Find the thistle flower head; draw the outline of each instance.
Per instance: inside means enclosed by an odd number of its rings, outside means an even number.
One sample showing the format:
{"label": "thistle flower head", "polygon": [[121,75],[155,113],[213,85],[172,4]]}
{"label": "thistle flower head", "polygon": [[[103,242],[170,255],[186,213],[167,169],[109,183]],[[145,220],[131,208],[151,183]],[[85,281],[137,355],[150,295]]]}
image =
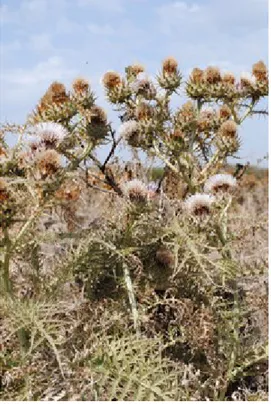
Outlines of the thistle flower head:
{"label": "thistle flower head", "polygon": [[7,184],[5,180],[2,178],[0,178],[0,202],[6,201],[8,198]]}
{"label": "thistle flower head", "polygon": [[81,190],[80,186],[77,184],[70,181],[65,181],[60,188],[56,193],[56,198],[63,201],[76,201],[80,198]]}
{"label": "thistle flower head", "polygon": [[220,133],[222,137],[229,138],[233,138],[236,136],[237,132],[237,125],[234,121],[230,120],[226,120],[221,126],[220,129]]}
{"label": "thistle flower head", "polygon": [[54,175],[59,169],[61,165],[61,157],[59,153],[54,150],[44,150],[46,151],[42,151],[36,155],[35,161],[38,169],[42,177],[46,177]]}
{"label": "thistle flower head", "polygon": [[233,85],[235,84],[235,78],[234,74],[230,72],[226,72],[226,74],[225,72],[222,78],[222,82],[226,84]]}
{"label": "thistle flower head", "polygon": [[98,124],[106,124],[107,120],[107,115],[103,108],[102,108],[98,106],[94,105],[91,109],[91,123]]}
{"label": "thistle flower head", "polygon": [[201,216],[205,215],[210,214],[212,205],[215,200],[216,199],[212,196],[207,194],[202,194],[198,193],[187,198],[184,203],[185,210],[190,214],[196,216]]}
{"label": "thistle flower head", "polygon": [[129,198],[132,202],[146,202],[148,198],[148,190],[145,184],[141,181],[137,179],[133,179],[133,180],[127,182],[122,185],[122,190],[124,195]]}
{"label": "thistle flower head", "polygon": [[[69,134],[65,127],[58,123],[52,122],[43,122],[37,124],[30,129],[30,133],[36,137],[41,143],[45,148],[53,148],[59,145]],[[35,144],[34,142],[33,146],[35,149]]]}
{"label": "thistle flower head", "polygon": [[229,119],[231,115],[231,111],[229,107],[226,105],[222,105],[218,111],[219,118],[222,119]]}
{"label": "thistle flower head", "polygon": [[90,85],[88,81],[89,80],[83,79],[85,78],[78,77],[73,81],[72,86],[75,93],[80,94],[86,94],[88,93],[90,89]]}
{"label": "thistle flower head", "polygon": [[204,74],[205,81],[210,84],[216,84],[220,82],[221,80],[221,76],[219,68],[211,66],[210,66],[205,69]]}
{"label": "thistle flower head", "polygon": [[174,255],[171,251],[164,247],[160,247],[156,252],[156,260],[157,260],[159,264],[163,265],[165,267],[172,267],[174,264],[175,260]]}
{"label": "thistle flower head", "polygon": [[163,74],[170,74],[168,75],[176,74],[177,72],[178,67],[178,63],[176,59],[172,57],[167,57],[163,62],[162,68],[163,70]]}
{"label": "thistle flower head", "polygon": [[39,112],[41,112],[47,109],[49,105],[54,104],[60,105],[65,103],[69,98],[68,94],[67,94],[65,86],[62,83],[55,81],[49,87],[46,92],[41,99],[37,108]]}
{"label": "thistle flower head", "polygon": [[267,79],[267,68],[264,62],[262,61],[258,61],[260,62],[255,63],[252,68],[253,75],[255,76],[258,81],[266,81]]}
{"label": "thistle flower head", "polygon": [[137,121],[133,120],[129,120],[129,121],[122,123],[122,124],[119,128],[119,135],[125,138],[129,138],[135,134],[138,130],[138,125]]}
{"label": "thistle flower head", "polygon": [[235,188],[237,184],[237,180],[232,175],[228,174],[218,174],[209,178],[206,182],[204,188],[204,192],[214,194],[221,192],[229,192],[231,191]]}
{"label": "thistle flower head", "polygon": [[241,88],[252,87],[253,87],[256,82],[256,78],[251,73],[247,72],[242,72],[240,76],[240,80]]}
{"label": "thistle flower head", "polygon": [[139,73],[136,78],[136,80],[132,83],[131,88],[136,94],[140,94],[144,96],[149,99],[153,98],[156,94],[156,90],[153,83],[149,77],[145,74],[143,73]]}
{"label": "thistle flower head", "polygon": [[178,118],[182,121],[187,122],[194,118],[195,110],[193,104],[191,101],[186,101],[188,102],[184,103],[178,112]]}
{"label": "thistle flower head", "polygon": [[105,73],[102,79],[102,82],[105,87],[109,90],[112,90],[118,87],[122,84],[121,75],[120,77],[119,73],[113,71],[109,71]]}
{"label": "thistle flower head", "polygon": [[137,107],[135,113],[137,119],[140,120],[147,120],[153,117],[154,113],[154,108],[150,105],[144,102],[141,102]]}
{"label": "thistle flower head", "polygon": [[203,70],[198,68],[194,68],[191,73],[190,76],[190,81],[197,84],[202,83],[203,83],[204,73],[204,71]]}
{"label": "thistle flower head", "polygon": [[144,66],[141,66],[143,65],[135,63],[137,64],[135,64],[128,66],[127,66],[126,71],[129,75],[130,74],[134,76],[136,76],[140,73],[143,73],[145,70]]}

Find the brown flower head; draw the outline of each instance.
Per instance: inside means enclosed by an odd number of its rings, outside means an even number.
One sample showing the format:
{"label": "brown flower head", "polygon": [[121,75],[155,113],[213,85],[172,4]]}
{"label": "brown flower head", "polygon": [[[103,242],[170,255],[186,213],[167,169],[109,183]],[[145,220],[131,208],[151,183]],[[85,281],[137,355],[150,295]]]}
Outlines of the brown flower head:
{"label": "brown flower head", "polygon": [[137,119],[140,120],[147,120],[153,117],[154,113],[154,108],[150,105],[146,103],[142,102],[137,107],[135,113]]}
{"label": "brown flower head", "polygon": [[70,181],[66,181],[60,188],[56,193],[56,198],[63,201],[76,201],[80,198],[81,190],[80,186],[79,185],[75,183]]}
{"label": "brown flower head", "polygon": [[171,251],[164,247],[161,247],[157,250],[156,255],[156,259],[158,262],[160,264],[166,267],[172,267],[174,264],[175,260],[174,255]]}
{"label": "brown flower head", "polygon": [[66,102],[69,98],[69,96],[67,95],[65,86],[61,83],[54,81],[50,86],[44,95],[41,99],[38,106],[38,111],[41,112],[47,109],[49,105],[53,104],[57,104],[60,105]]}
{"label": "brown flower head", "polygon": [[190,80],[191,82],[199,84],[199,83],[203,83],[204,73],[204,71],[203,70],[198,68],[194,68],[192,71],[192,72],[190,76]]}
{"label": "brown flower head", "polygon": [[210,84],[216,84],[220,82],[221,80],[221,76],[219,68],[211,66],[208,66],[204,72],[204,77],[206,82]]}
{"label": "brown flower head", "polygon": [[80,94],[86,94],[88,93],[90,89],[90,85],[88,81],[86,79],[79,77],[73,81],[72,86],[75,93]]}
{"label": "brown flower head", "polygon": [[183,104],[178,113],[178,118],[182,121],[187,122],[193,119],[195,112],[193,104],[191,101],[187,101],[187,102]]}
{"label": "brown flower head", "polygon": [[237,126],[235,122],[231,120],[228,120],[222,124],[220,128],[220,133],[222,137],[229,138],[235,138],[235,137],[237,133]]}
{"label": "brown flower head", "polygon": [[61,157],[59,153],[52,149],[53,150],[47,150],[39,152],[36,157],[36,161],[37,167],[42,176],[42,177],[46,177],[54,175],[59,169],[61,165]]}
{"label": "brown flower head", "polygon": [[106,113],[103,108],[100,107],[95,105],[91,108],[91,123],[99,125],[104,124],[102,125],[106,124],[107,120],[107,116]]}
{"label": "brown flower head", "polygon": [[176,74],[177,72],[178,67],[178,63],[176,59],[172,57],[167,57],[163,62],[162,68],[163,70],[163,74],[170,74],[168,75]]}
{"label": "brown flower head", "polygon": [[138,179],[134,179],[132,180],[127,182],[122,185],[122,190],[124,195],[129,198],[131,202],[147,202],[148,198],[148,190],[145,184],[139,180]]}
{"label": "brown flower head", "polygon": [[230,72],[228,72],[224,74],[222,78],[222,81],[224,84],[233,85],[235,84],[235,79],[234,75]]}
{"label": "brown flower head", "polygon": [[222,105],[218,111],[219,118],[222,119],[229,119],[231,115],[231,111],[229,107],[226,105]]}
{"label": "brown flower head", "polygon": [[207,215],[211,213],[212,204],[213,204],[215,200],[213,196],[206,194],[199,194],[199,193],[189,197],[184,201],[184,205],[185,209],[189,214],[201,217]]}
{"label": "brown flower head", "polygon": [[134,76],[136,76],[140,73],[143,73],[145,70],[144,66],[143,66],[140,64],[135,64],[128,66],[126,69],[126,71]]}
{"label": "brown flower head", "polygon": [[181,130],[177,129],[175,129],[172,134],[171,136],[172,138],[177,140],[178,139],[183,139],[185,135]]}
{"label": "brown flower head", "polygon": [[111,90],[115,88],[120,86],[122,83],[121,77],[118,72],[110,71],[106,73],[105,73],[102,79],[103,84],[107,89]]}
{"label": "brown flower head", "polygon": [[6,181],[2,178],[0,178],[0,202],[3,202],[7,200],[9,196],[7,189],[7,185]]}
{"label": "brown flower head", "polygon": [[267,68],[264,62],[263,61],[259,61],[253,65],[252,71],[254,76],[255,76],[258,81],[266,81],[267,79]]}

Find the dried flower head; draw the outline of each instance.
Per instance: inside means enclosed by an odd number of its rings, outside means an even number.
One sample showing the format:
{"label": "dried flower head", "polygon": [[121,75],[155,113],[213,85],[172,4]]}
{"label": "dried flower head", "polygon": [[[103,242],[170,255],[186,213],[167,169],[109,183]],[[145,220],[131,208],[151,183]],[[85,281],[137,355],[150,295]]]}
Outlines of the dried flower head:
{"label": "dried flower head", "polygon": [[143,66],[140,64],[134,64],[132,65],[131,65],[126,68],[127,72],[133,75],[133,76],[137,76],[139,73],[143,73],[145,70],[144,66]]}
{"label": "dried flower head", "polygon": [[221,126],[220,129],[220,133],[222,137],[229,138],[233,138],[236,136],[237,132],[237,125],[234,121],[230,120],[226,120]]}
{"label": "dried flower head", "polygon": [[236,188],[237,184],[237,180],[232,175],[228,174],[218,174],[209,178],[206,182],[204,188],[204,192],[208,193],[215,194],[219,192],[229,192]]}
{"label": "dried flower head", "polygon": [[76,201],[80,198],[81,190],[80,186],[79,185],[75,183],[70,181],[66,181],[60,188],[56,193],[56,198],[63,201]]}
{"label": "dried flower head", "polygon": [[242,72],[240,76],[240,80],[241,88],[253,87],[256,82],[256,78],[251,73],[247,72]]}
{"label": "dried flower head", "polygon": [[163,74],[170,74],[168,75],[176,74],[178,69],[178,63],[176,59],[172,57],[167,57],[163,62],[162,68],[163,70]]}
{"label": "dried flower head", "polygon": [[48,89],[44,95],[41,99],[37,108],[39,112],[41,112],[47,109],[49,105],[54,104],[60,105],[66,103],[69,98],[68,94],[67,94],[65,86],[61,83],[56,81],[50,85]]}
{"label": "dried flower head", "polygon": [[133,179],[133,180],[127,182],[123,184],[122,188],[123,194],[127,197],[133,202],[146,202],[148,198],[148,190],[145,184],[141,181],[137,179]]}
{"label": "dried flower head", "polygon": [[212,205],[215,200],[216,199],[212,196],[207,194],[199,194],[199,193],[189,197],[185,200],[184,205],[185,209],[189,214],[197,216],[202,216],[208,214],[210,214]]}
{"label": "dried flower head", "polygon": [[79,77],[75,79],[72,84],[73,90],[76,92],[74,93],[82,94],[86,94],[88,93],[90,89],[90,85],[88,81],[89,80],[87,80],[83,78]]}
{"label": "dried flower head", "polygon": [[[51,122],[43,122],[37,124],[30,129],[30,133],[36,136],[38,140],[40,140],[42,146],[46,148],[53,148],[59,145],[69,134],[65,127],[59,123]],[[31,146],[34,150],[36,145],[38,149],[39,148],[38,144],[34,142]]]}
{"label": "dried flower head", "polygon": [[175,258],[173,253],[171,251],[164,247],[161,247],[157,250],[156,255],[156,260],[157,260],[159,264],[163,265],[165,267],[171,267],[173,266],[175,262]]}
{"label": "dried flower head", "polygon": [[190,101],[186,101],[188,102],[184,103],[178,112],[178,116],[179,120],[184,121],[182,122],[187,122],[194,118],[195,112],[194,106],[192,102]]}
{"label": "dried flower head", "polygon": [[180,131],[182,130],[176,129],[175,129],[172,134],[171,137],[174,139],[183,139],[185,136],[184,132]]}
{"label": "dried flower head", "polygon": [[96,124],[106,124],[107,120],[107,115],[103,108],[100,107],[95,105],[91,108],[91,123]]}
{"label": "dried flower head", "polygon": [[267,68],[264,62],[263,61],[259,61],[253,65],[252,71],[254,76],[255,76],[257,80],[261,82],[262,81],[266,81],[267,79]]}
{"label": "dried flower head", "polygon": [[136,80],[132,83],[131,88],[136,94],[139,94],[144,96],[148,99],[149,99],[153,98],[156,94],[156,90],[153,83],[149,77],[143,73],[139,73],[137,76]]}
{"label": "dried flower head", "polygon": [[49,88],[50,89],[48,89],[51,94],[52,102],[57,104],[61,104],[67,101],[68,97],[64,84],[57,82],[53,82]]}
{"label": "dried flower head", "polygon": [[109,90],[111,90],[121,85],[122,83],[121,77],[119,74],[119,73],[113,71],[109,71],[105,73],[102,79],[102,82],[105,87]]}
{"label": "dried flower head", "polygon": [[54,150],[44,150],[46,151],[42,151],[36,155],[36,159],[35,159],[37,167],[43,178],[54,175],[59,169],[61,165],[61,157],[59,153]]}
{"label": "dried flower head", "polygon": [[2,178],[0,178],[0,202],[3,202],[7,200],[9,196],[7,189],[7,185],[6,181]]}
{"label": "dried flower head", "polygon": [[147,120],[152,118],[154,114],[154,108],[150,105],[144,102],[141,102],[136,108],[135,114],[137,119],[140,120]]}
{"label": "dried flower head", "polygon": [[125,138],[129,138],[131,137],[137,133],[139,129],[137,121],[133,120],[129,120],[129,121],[123,123],[119,128],[119,135]]}
{"label": "dried flower head", "polygon": [[223,83],[231,85],[234,85],[235,83],[235,78],[234,74],[230,72],[226,72],[226,74],[225,72],[222,78]]}
{"label": "dried flower head", "polygon": [[212,84],[216,84],[220,82],[221,80],[221,76],[219,68],[211,66],[208,66],[204,72],[204,78],[207,83]]}
{"label": "dried flower head", "polygon": [[204,73],[204,71],[203,70],[198,68],[194,68],[191,73],[190,77],[190,81],[197,84],[202,83],[203,83]]}
{"label": "dried flower head", "polygon": [[218,112],[219,118],[222,119],[229,119],[231,115],[231,111],[229,107],[227,105],[223,105],[219,108]]}

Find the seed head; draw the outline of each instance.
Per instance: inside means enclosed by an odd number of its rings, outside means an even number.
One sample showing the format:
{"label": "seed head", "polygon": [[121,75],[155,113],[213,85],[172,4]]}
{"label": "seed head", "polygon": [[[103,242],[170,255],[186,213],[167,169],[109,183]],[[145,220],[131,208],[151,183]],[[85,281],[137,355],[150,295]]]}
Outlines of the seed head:
{"label": "seed head", "polygon": [[235,78],[233,74],[234,73],[228,72],[224,74],[222,78],[223,83],[231,85],[234,85],[235,83]]}
{"label": "seed head", "polygon": [[107,120],[107,115],[103,108],[102,108],[98,106],[94,105],[91,109],[91,123],[98,124],[106,124]]}
{"label": "seed head", "polygon": [[59,153],[54,150],[46,150],[39,153],[38,153],[36,157],[36,161],[37,167],[42,176],[42,177],[46,177],[54,175],[59,169],[61,165],[61,158]]}
{"label": "seed head", "polygon": [[204,77],[206,82],[210,84],[216,84],[220,82],[221,80],[221,76],[219,68],[211,66],[208,66],[204,72]]}
{"label": "seed head", "polygon": [[140,64],[135,64],[131,65],[127,67],[127,71],[135,76],[136,76],[140,73],[143,73],[145,70],[144,66],[143,66]]}
{"label": "seed head", "polygon": [[190,80],[191,82],[199,84],[199,83],[203,83],[204,73],[204,71],[203,70],[198,68],[194,68],[192,71],[192,72],[190,76]]}
{"label": "seed head", "polygon": [[135,113],[137,119],[140,120],[147,120],[153,117],[154,113],[154,108],[150,105],[146,103],[142,102],[137,107]]}
{"label": "seed head", "polygon": [[253,87],[256,82],[256,78],[251,73],[247,72],[243,72],[242,74],[241,72],[240,80],[241,88]]}
{"label": "seed head", "polygon": [[232,175],[228,174],[218,174],[209,178],[206,182],[204,188],[204,192],[214,194],[221,192],[229,192],[236,188],[237,184],[237,180]]}
{"label": "seed head", "polygon": [[70,181],[66,181],[60,188],[56,193],[56,198],[60,200],[67,201],[76,201],[80,198],[81,190],[80,186],[77,184]]}
{"label": "seed head", "polygon": [[0,176],[0,202],[3,202],[7,200],[9,196],[7,189],[7,185],[6,181],[2,178]]}
{"label": "seed head", "polygon": [[229,107],[226,105],[222,105],[218,111],[219,118],[222,119],[229,119],[231,115],[231,111]]}
{"label": "seed head", "polygon": [[162,65],[163,73],[164,74],[170,74],[168,75],[176,74],[177,72],[178,67],[178,63],[176,59],[172,57],[167,57],[163,62],[163,67]]}
{"label": "seed head", "polygon": [[83,79],[85,78],[78,77],[73,81],[72,86],[75,93],[82,94],[86,94],[88,93],[90,89],[90,85],[88,81],[89,80]]}
{"label": "seed head", "polygon": [[[52,122],[43,122],[37,124],[30,129],[30,133],[36,136],[40,141],[42,146],[46,148],[53,148],[59,145],[69,134],[65,127],[62,125],[58,123]],[[30,146],[35,149],[35,143],[34,143]],[[38,145],[37,143],[37,147],[38,149]]]}
{"label": "seed head", "polygon": [[222,124],[220,128],[220,133],[222,137],[229,138],[235,138],[235,137],[237,133],[237,126],[235,122],[231,120],[228,120]]}
{"label": "seed head", "polygon": [[137,132],[138,132],[138,125],[137,121],[133,120],[129,120],[129,121],[123,123],[119,128],[119,132],[120,136],[127,138],[128,138],[132,136]]}
{"label": "seed head", "polygon": [[152,82],[149,77],[142,73],[138,73],[136,80],[132,83],[131,87],[133,91],[137,94],[145,95],[144,96],[149,99],[152,98],[156,95],[156,90],[153,83]]}
{"label": "seed head", "polygon": [[123,194],[127,197],[133,202],[146,202],[148,198],[148,190],[145,184],[139,180],[138,179],[134,179],[123,184],[122,188]]}
{"label": "seed head", "polygon": [[175,259],[173,254],[171,251],[164,247],[161,247],[157,250],[156,255],[156,259],[158,262],[159,263],[165,267],[171,267],[174,265]]}
{"label": "seed head", "polygon": [[252,71],[254,76],[255,76],[258,81],[266,81],[267,79],[267,68],[264,62],[263,61],[259,61],[253,65]]}
{"label": "seed head", "polygon": [[117,87],[119,87],[122,83],[121,77],[119,74],[119,73],[113,71],[109,71],[105,73],[102,79],[103,84],[108,90],[112,90]]}
{"label": "seed head", "polygon": [[200,194],[198,193],[187,198],[184,203],[185,210],[190,214],[196,216],[202,216],[210,214],[212,205],[215,200],[216,199],[212,196],[207,194]]}

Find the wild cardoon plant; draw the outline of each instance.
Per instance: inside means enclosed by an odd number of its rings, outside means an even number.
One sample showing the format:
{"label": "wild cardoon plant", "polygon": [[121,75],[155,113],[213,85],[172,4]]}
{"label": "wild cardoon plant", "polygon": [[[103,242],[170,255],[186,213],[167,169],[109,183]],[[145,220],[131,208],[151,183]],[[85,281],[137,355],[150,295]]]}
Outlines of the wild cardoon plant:
{"label": "wild cardoon plant", "polygon": [[[185,79],[176,58],[167,57],[155,79],[149,76],[141,64],[127,66],[124,73],[106,71],[101,80],[107,99],[119,114],[119,126],[114,130],[105,110],[98,105],[90,84],[85,78],[75,78],[69,91],[62,83],[53,82],[23,125],[3,125],[0,132],[0,246],[1,292],[4,317],[0,319],[0,330],[6,338],[16,333],[18,337],[0,358],[7,373],[18,362],[28,373],[27,382],[17,384],[19,391],[36,389],[41,384],[33,382],[33,374],[44,374],[44,360],[50,356],[50,375],[55,375],[65,391],[76,380],[83,380],[82,391],[93,388],[89,398],[103,398],[106,391],[123,391],[123,397],[135,398],[129,389],[130,378],[120,377],[120,384],[116,387],[112,378],[123,362],[115,345],[118,334],[124,342],[136,332],[137,341],[159,338],[160,381],[171,393],[163,396],[160,387],[146,384],[150,364],[146,363],[147,354],[142,355],[142,367],[135,373],[141,375],[138,396],[144,390],[143,397],[227,400],[234,383],[245,383],[248,374],[260,375],[259,366],[266,364],[265,338],[254,324],[253,310],[249,308],[240,280],[256,274],[241,262],[239,244],[247,230],[234,231],[239,192],[242,187],[240,169],[231,174],[226,170],[227,158],[237,156],[241,142],[238,129],[247,117],[266,112],[258,109],[258,104],[268,93],[268,71],[262,60],[254,64],[251,73],[244,73],[238,78],[231,73],[222,73],[218,67],[196,68]],[[154,183],[145,163],[133,165],[132,169],[124,169],[115,156],[119,146],[129,147],[138,164],[140,150],[151,162],[158,160],[163,165],[161,177]],[[164,373],[177,371],[168,358],[181,364],[181,372],[165,385]],[[186,102],[174,108],[170,99],[184,90],[187,96]],[[104,144],[109,147],[108,155],[102,162],[96,153]],[[6,139],[8,133],[19,136],[16,145],[11,148]],[[104,350],[103,341],[113,350],[100,357],[94,349]],[[98,391],[100,370],[103,369],[103,391]],[[128,348],[127,354],[133,364],[136,360]],[[133,376],[133,366],[127,366],[127,374]],[[33,397],[43,397],[39,390]],[[99,316],[99,309],[108,311]],[[6,360],[8,352],[15,354]],[[186,381],[188,373],[193,381]],[[137,377],[132,384],[138,386]],[[53,359],[48,353],[49,346]]]}

